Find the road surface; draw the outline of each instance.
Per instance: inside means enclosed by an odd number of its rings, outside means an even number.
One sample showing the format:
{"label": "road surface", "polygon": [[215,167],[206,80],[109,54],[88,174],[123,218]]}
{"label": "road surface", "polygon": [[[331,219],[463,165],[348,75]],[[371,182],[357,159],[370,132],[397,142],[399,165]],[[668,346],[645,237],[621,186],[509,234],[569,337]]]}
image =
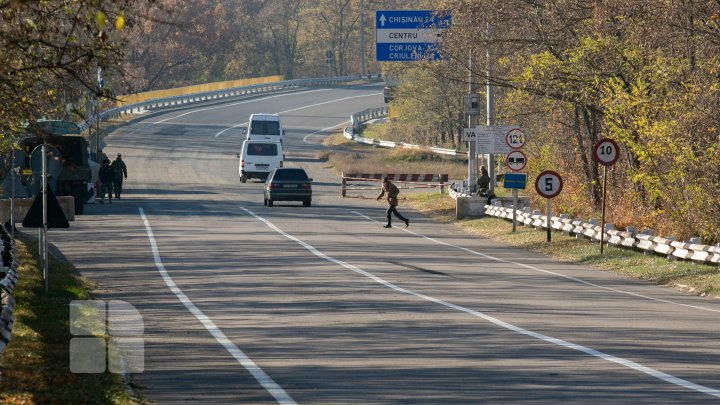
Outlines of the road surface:
{"label": "road surface", "polygon": [[[382,86],[368,85],[352,87],[318,88],[149,114],[119,129],[108,138],[107,155],[122,153],[129,172],[122,201],[91,205],[65,230],[51,230],[49,240],[87,277],[97,283],[97,299],[126,301],[138,309],[144,323],[144,371],[130,375],[139,393],[152,403],[259,404],[356,404],[611,403],[643,404],[720,402],[720,341],[718,334],[720,303],[580,266],[567,264],[467,235],[454,228],[435,223],[401,205],[400,210],[411,218],[410,228],[382,229],[386,205],[372,200],[340,198],[340,179],[315,156],[326,133],[347,125],[351,113],[382,105]],[[280,113],[286,128],[287,165],[304,167],[315,180],[313,206],[305,208],[297,202],[264,207],[261,182],[239,183],[237,167],[243,128],[251,112]]]}

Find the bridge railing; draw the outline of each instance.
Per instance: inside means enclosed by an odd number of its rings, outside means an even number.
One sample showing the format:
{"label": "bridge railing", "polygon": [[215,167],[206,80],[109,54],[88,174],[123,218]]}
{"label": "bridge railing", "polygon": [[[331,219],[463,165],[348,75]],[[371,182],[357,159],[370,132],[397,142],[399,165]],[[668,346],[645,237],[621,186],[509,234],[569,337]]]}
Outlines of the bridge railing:
{"label": "bridge railing", "polygon": [[[295,88],[338,85],[361,80],[373,81],[381,79],[380,75],[349,76],[325,78],[297,79],[235,87],[219,90],[161,98],[146,100],[141,102],[129,104],[103,111],[99,115],[100,122],[115,118],[125,114],[146,110],[150,110],[213,101],[226,98],[274,92]],[[78,124],[82,132],[96,124],[97,117],[93,116]]]}

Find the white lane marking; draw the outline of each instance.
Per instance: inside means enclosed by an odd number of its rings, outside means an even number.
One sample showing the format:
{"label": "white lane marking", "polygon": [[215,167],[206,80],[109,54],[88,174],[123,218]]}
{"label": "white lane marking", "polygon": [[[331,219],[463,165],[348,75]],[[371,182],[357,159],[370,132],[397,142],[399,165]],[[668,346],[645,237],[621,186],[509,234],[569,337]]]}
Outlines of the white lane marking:
{"label": "white lane marking", "polygon": [[[510,264],[548,274],[574,281],[579,283],[598,288],[643,299],[670,304],[672,305],[691,308],[706,311],[720,313],[720,310],[699,306],[681,303],[653,297],[609,287],[603,286],[574,277],[551,271],[542,269],[529,265],[499,258],[475,251],[471,249],[458,246],[429,237],[409,230],[404,228],[396,228],[414,235],[442,245],[455,248],[469,253],[475,255],[506,264]],[[377,223],[382,223],[373,219],[368,216],[356,211],[351,212],[355,214]]]}
{"label": "white lane marking", "polygon": [[222,134],[227,131],[238,127],[243,126],[248,124],[248,121],[246,121],[246,122],[231,126],[217,133],[214,137],[216,137],[216,138]]}
{"label": "white lane marking", "polygon": [[345,121],[341,123],[333,126],[327,127],[309,134],[303,138],[303,142],[305,143],[309,142],[307,140],[310,136],[326,131],[340,127],[352,121]]}
{"label": "white lane marking", "polygon": [[355,96],[351,96],[337,99],[319,103],[308,105],[287,110],[278,112],[277,114],[281,114],[285,113],[299,110],[318,106],[352,99],[374,96],[378,95],[383,93],[371,93],[362,95]]}
{"label": "white lane marking", "polygon": [[[276,114],[281,114],[285,113],[318,106],[337,102],[352,99],[358,98],[378,95],[383,93],[371,93],[369,94],[346,97],[332,100],[315,104],[303,106],[275,113]],[[243,125],[247,124],[247,122],[242,124],[238,124],[232,127],[227,128],[217,133],[215,136],[216,137],[229,130],[237,127]],[[296,93],[291,94],[298,94],[307,93],[313,91],[306,91],[308,92]],[[233,104],[234,105],[245,103],[244,102]],[[250,100],[247,102],[254,101],[259,101],[257,100]],[[266,98],[272,98],[271,96]],[[315,91],[320,91],[318,90],[312,90]],[[263,98],[259,100],[264,100]],[[197,111],[202,111],[201,109]]]}
{"label": "white lane marking", "polygon": [[301,92],[287,93],[247,100],[215,106],[197,109],[180,114],[160,121],[154,122],[154,124],[158,124],[178,118],[191,114],[212,110],[231,107],[243,104],[266,100],[280,97],[284,97],[292,95],[297,95],[310,93],[322,91],[329,91],[326,89],[321,89],[317,90],[310,90]]}
{"label": "white lane marking", "polygon": [[697,384],[654,369],[629,360],[612,355],[584,346],[528,330],[474,310],[398,286],[362,269],[343,261],[324,254],[311,245],[285,232],[268,220],[241,206],[240,208],[281,235],[297,243],[316,256],[364,276],[380,284],[399,292],[438,304],[485,320],[508,330],[556,345],[581,352],[646,374],[671,384],[720,398],[720,390]]}
{"label": "white lane marking", "polygon": [[212,320],[211,320],[196,306],[192,302],[174,282],[162,263],[158,247],[148,220],[144,212],[143,208],[139,208],[139,212],[145,226],[152,250],[155,264],[165,283],[187,309],[200,321],[216,340],[220,344],[261,384],[266,391],[272,395],[279,404],[295,405],[296,403],[283,389],[238,347],[230,341]]}

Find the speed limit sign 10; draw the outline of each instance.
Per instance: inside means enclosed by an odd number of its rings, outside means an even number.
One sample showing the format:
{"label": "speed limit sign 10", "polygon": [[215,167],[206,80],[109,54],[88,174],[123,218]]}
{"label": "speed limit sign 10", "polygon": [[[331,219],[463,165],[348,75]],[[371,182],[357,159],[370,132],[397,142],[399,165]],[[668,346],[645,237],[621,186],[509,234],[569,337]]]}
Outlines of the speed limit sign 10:
{"label": "speed limit sign 10", "polygon": [[563,187],[563,182],[561,176],[555,171],[548,170],[540,173],[536,179],[535,184],[536,191],[543,197],[550,199],[556,197],[561,191]]}
{"label": "speed limit sign 10", "polygon": [[618,146],[616,142],[608,138],[603,138],[597,142],[594,146],[594,155],[595,161],[599,164],[606,166],[611,166],[615,164],[619,157],[619,150]]}

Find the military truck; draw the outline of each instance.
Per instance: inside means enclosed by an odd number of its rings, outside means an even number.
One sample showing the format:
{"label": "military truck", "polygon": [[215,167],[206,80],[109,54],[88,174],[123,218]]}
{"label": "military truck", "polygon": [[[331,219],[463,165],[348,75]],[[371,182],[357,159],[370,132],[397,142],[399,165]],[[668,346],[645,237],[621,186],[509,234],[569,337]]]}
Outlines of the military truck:
{"label": "military truck", "polygon": [[[51,148],[50,154],[53,154],[53,149],[59,152],[59,156],[55,156],[48,170],[50,177],[49,183],[57,196],[74,196],[74,210],[76,215],[83,214],[85,202],[89,199],[88,184],[92,178],[92,174],[88,159],[88,143],[86,139],[79,135],[79,128],[73,122],[55,121],[38,121],[32,131],[35,135],[26,137],[19,142],[24,155],[20,170],[23,183],[30,190],[41,182],[40,175],[37,162],[31,162],[31,155],[34,149],[45,141]],[[43,164],[40,157],[39,164]]]}

